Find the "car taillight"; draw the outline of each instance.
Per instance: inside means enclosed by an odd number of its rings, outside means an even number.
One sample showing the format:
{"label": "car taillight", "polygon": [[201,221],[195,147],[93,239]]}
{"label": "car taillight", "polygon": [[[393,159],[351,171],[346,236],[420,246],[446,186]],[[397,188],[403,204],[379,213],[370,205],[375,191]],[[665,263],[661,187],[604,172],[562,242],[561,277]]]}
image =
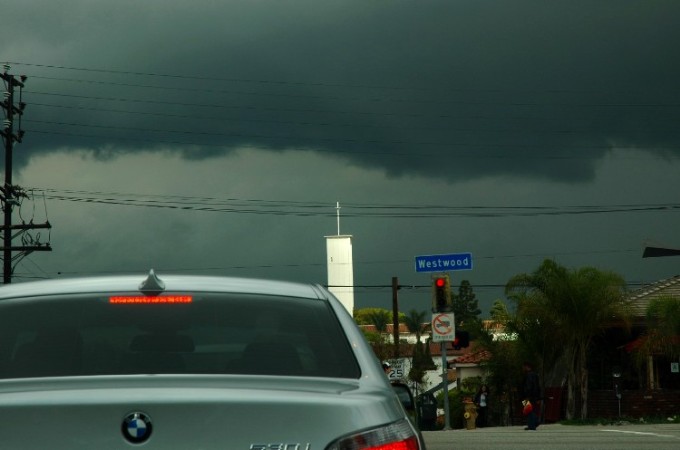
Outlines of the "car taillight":
{"label": "car taillight", "polygon": [[328,446],[326,450],[420,450],[420,444],[415,432],[407,420],[403,420],[392,424],[341,438]]}

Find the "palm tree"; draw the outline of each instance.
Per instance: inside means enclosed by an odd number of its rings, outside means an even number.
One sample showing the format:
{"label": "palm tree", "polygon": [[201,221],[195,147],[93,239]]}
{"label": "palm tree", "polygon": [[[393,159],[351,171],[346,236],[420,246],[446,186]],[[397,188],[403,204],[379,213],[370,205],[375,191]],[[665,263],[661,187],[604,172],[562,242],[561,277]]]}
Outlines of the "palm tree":
{"label": "palm tree", "polygon": [[406,326],[410,332],[416,334],[416,341],[419,342],[421,337],[427,313],[424,311],[411,310],[408,315],[405,316],[404,321]]}
{"label": "palm tree", "polygon": [[389,311],[381,309],[376,309],[368,312],[367,317],[369,323],[375,326],[377,332],[381,334],[381,335],[387,331],[387,326],[391,321],[391,316]]}
{"label": "palm tree", "polygon": [[533,273],[516,275],[506,284],[506,294],[518,302],[517,319],[521,329],[523,324],[536,335],[532,336],[535,343],[542,337],[550,344],[545,350],[552,355],[544,354],[554,360],[561,355],[566,356],[568,366],[567,381],[567,418],[575,417],[577,394],[580,399],[580,418],[585,419],[587,414],[588,376],[587,361],[588,351],[594,337],[603,331],[605,326],[620,321],[629,325],[630,315],[625,298],[625,282],[620,276],[612,272],[603,271],[590,267],[570,270],[551,260],[546,260]]}
{"label": "palm tree", "polygon": [[376,310],[369,311],[366,317],[370,323],[375,327],[378,335],[378,339],[374,346],[374,350],[381,361],[389,358],[389,351],[386,345],[386,338],[387,326],[391,321],[391,315],[388,310],[380,309],[374,309]]}
{"label": "palm tree", "polygon": [[355,311],[354,317],[356,322],[361,325],[373,325],[377,331],[373,332],[364,331],[364,335],[371,344],[375,353],[379,360],[383,361],[389,358],[389,350],[386,344],[386,338],[385,334],[387,330],[387,325],[392,322],[392,312],[385,309],[379,308],[366,308]]}

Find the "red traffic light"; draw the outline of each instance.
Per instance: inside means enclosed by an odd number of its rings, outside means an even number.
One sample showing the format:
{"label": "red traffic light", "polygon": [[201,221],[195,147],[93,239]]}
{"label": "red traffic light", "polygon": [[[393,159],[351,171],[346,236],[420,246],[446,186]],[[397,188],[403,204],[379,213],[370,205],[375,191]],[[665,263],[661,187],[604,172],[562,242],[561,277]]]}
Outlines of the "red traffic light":
{"label": "red traffic light", "polygon": [[450,280],[449,275],[432,276],[432,308],[433,312],[443,312],[450,311],[452,306],[451,303]]}

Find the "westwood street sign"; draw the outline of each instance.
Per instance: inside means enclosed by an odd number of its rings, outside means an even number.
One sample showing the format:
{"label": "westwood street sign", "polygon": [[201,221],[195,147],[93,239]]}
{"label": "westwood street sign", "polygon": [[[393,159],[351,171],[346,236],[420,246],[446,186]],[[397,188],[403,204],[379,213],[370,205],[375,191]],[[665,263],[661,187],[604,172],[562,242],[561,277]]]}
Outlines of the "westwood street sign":
{"label": "westwood street sign", "polygon": [[454,254],[428,255],[415,256],[415,268],[416,272],[440,272],[447,271],[472,270],[473,265],[471,253],[458,253]]}

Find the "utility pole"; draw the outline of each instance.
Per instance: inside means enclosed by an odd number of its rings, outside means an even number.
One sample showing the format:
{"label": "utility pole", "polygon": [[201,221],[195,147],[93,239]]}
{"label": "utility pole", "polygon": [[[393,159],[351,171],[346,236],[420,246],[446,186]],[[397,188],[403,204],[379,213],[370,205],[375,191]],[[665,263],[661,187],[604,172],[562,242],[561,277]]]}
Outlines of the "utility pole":
{"label": "utility pole", "polygon": [[[18,78],[8,73],[10,68],[9,64],[3,64],[0,77],[3,81],[4,89],[0,105],[4,111],[5,118],[0,126],[0,134],[4,140],[5,158],[5,183],[0,189],[0,198],[4,215],[2,250],[3,254],[3,284],[11,283],[13,269],[12,264],[14,260],[19,261],[33,251],[52,251],[49,244],[33,244],[32,239],[25,239],[26,233],[32,229],[45,228],[51,228],[49,222],[42,224],[28,224],[12,225],[12,212],[14,207],[20,205],[19,199],[29,197],[19,186],[14,186],[12,180],[13,148],[14,142],[21,143],[24,133],[21,129],[21,120],[26,104],[22,101],[21,94],[26,77],[22,75]],[[22,241],[24,245],[13,247],[12,243],[13,237],[23,236]],[[17,87],[19,92],[19,101],[15,105],[15,91]],[[19,120],[15,128],[15,115]],[[13,257],[13,252],[19,253]],[[13,235],[13,231],[17,232]]]}

